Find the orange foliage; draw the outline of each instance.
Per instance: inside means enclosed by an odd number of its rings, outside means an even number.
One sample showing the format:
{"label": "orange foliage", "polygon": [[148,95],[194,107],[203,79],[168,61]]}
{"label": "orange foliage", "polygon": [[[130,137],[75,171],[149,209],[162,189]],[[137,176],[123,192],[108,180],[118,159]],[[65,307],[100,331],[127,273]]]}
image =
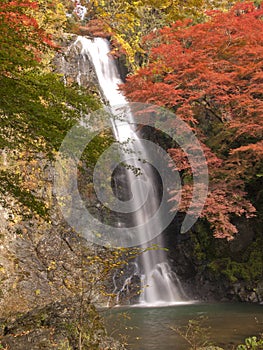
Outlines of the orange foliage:
{"label": "orange foliage", "polygon": [[[127,83],[120,87],[131,101],[144,102],[166,107],[173,110],[177,116],[189,124],[194,132],[203,143],[203,149],[208,161],[210,184],[209,194],[202,215],[210,222],[216,237],[226,237],[230,240],[237,231],[231,220],[234,215],[251,217],[256,210],[246,198],[245,183],[256,177],[263,159],[263,145],[262,141],[263,123],[263,6],[256,7],[253,3],[236,4],[228,13],[212,12],[209,22],[193,25],[188,21],[183,22],[179,21],[170,26],[150,34],[144,39],[150,48],[148,65],[140,70],[134,75],[127,78]],[[199,170],[189,168],[186,155],[180,149],[174,148],[169,151],[183,177],[187,172]],[[192,186],[185,182],[181,210],[186,211]],[[172,194],[172,199],[176,201],[176,195]]]}
{"label": "orange foliage", "polygon": [[84,26],[79,26],[78,29],[78,33],[82,35],[88,35],[94,37],[99,37],[106,38],[110,37],[111,34],[109,30],[103,21],[99,19],[92,19]]}

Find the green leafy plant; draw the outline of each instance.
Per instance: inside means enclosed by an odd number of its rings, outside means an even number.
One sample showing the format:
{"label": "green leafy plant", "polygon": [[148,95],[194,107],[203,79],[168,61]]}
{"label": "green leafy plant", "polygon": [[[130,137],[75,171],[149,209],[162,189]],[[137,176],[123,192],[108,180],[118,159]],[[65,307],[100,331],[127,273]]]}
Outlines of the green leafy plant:
{"label": "green leafy plant", "polygon": [[254,350],[263,349],[263,338],[259,339],[255,336],[253,336],[245,339],[245,344],[242,344],[238,345],[237,350],[246,350],[250,349]]}

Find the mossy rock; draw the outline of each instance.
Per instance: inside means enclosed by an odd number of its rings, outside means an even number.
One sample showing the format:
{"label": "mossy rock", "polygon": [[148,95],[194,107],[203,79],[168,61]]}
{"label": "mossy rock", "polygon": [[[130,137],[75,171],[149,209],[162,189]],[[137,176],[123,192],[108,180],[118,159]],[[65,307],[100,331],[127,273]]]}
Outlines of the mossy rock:
{"label": "mossy rock", "polygon": [[101,319],[94,306],[90,303],[77,297],[76,297],[52,303],[42,308],[37,308],[23,315],[18,316],[14,321],[2,320],[0,323],[1,327],[0,344],[10,350],[23,350],[27,349],[34,350],[69,350],[78,348],[79,343],[81,338],[82,350],[98,350],[103,348],[105,350],[124,350],[123,346],[111,338],[107,336]]}

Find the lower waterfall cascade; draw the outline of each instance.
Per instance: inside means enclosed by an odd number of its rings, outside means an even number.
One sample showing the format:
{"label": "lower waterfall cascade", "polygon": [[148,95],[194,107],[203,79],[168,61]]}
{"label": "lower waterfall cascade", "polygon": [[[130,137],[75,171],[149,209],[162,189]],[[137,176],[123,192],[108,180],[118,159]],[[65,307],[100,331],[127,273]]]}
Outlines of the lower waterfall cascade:
{"label": "lower waterfall cascade", "polygon": [[[141,291],[138,302],[139,305],[148,306],[167,305],[185,302],[187,298],[175,273],[172,271],[167,258],[167,254],[164,249],[150,249],[142,253],[133,264],[132,274],[126,278],[121,288],[118,287],[115,278],[113,282],[115,287],[114,293],[118,295],[128,289],[133,275],[140,277]],[[124,96],[118,89],[118,85],[122,83],[115,61],[111,56],[109,42],[105,39],[97,37],[93,38],[78,36],[72,45],[81,49],[75,50],[84,64],[88,59],[92,64],[94,68],[103,98],[108,104],[114,115],[114,108],[119,105],[124,105],[128,104]],[[134,198],[140,203],[144,201],[144,188],[146,184],[149,192],[147,199],[147,203],[142,205],[137,211],[137,207],[133,211],[132,220],[134,226],[139,226],[156,212],[159,203],[156,179],[155,178],[152,167],[146,162],[144,162],[140,179],[142,181],[138,181],[137,175],[128,169],[126,172],[127,182]],[[147,159],[147,152],[141,142],[139,137],[132,127],[133,116],[130,113],[125,122],[112,119],[112,124],[113,132],[117,141],[121,143],[133,139],[136,143],[129,142],[132,151],[140,158]],[[127,163],[133,167],[138,168],[142,167],[142,162],[134,160],[131,162],[124,152],[123,156]],[[142,230],[141,234],[145,237],[144,241],[147,242],[151,241],[151,233],[146,230]],[[164,243],[160,234],[158,238],[158,246],[163,247]],[[81,79],[81,73],[79,70],[78,82],[80,85]],[[147,248],[146,242],[142,247],[143,249]],[[136,186],[131,185],[136,181]],[[161,217],[159,221],[161,225]]]}

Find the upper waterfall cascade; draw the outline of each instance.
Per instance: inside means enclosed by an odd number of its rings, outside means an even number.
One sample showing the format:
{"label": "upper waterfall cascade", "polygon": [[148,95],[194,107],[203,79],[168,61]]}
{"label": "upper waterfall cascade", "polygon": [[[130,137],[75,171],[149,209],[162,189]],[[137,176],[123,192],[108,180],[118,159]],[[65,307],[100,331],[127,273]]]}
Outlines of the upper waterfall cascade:
{"label": "upper waterfall cascade", "polygon": [[[150,249],[142,254],[138,259],[137,263],[139,267],[135,272],[140,275],[142,292],[139,299],[139,304],[144,305],[166,305],[181,302],[185,299],[181,286],[174,272],[172,272],[167,260],[166,252],[162,249]],[[118,85],[122,83],[114,60],[110,54],[110,49],[108,41],[102,38],[88,38],[79,36],[73,45],[81,46],[80,54],[84,61],[89,58],[93,65],[103,97],[108,103],[114,114],[114,107],[128,103],[118,88]],[[139,203],[143,202],[147,199],[147,204],[137,207],[133,211],[133,224],[138,227],[156,212],[159,204],[156,181],[151,167],[146,161],[143,167],[141,181],[137,181],[136,175],[132,171],[126,170],[127,182],[129,183],[132,194]],[[126,142],[131,139],[136,140],[136,146],[133,147],[133,142],[129,143],[134,153],[139,155],[147,160],[147,150],[145,150],[139,138],[131,125],[133,121],[133,117],[130,113],[125,122],[112,119],[113,131],[118,142]],[[145,241],[150,241],[151,237],[150,232],[142,230],[141,234],[146,237]],[[144,188],[147,184],[149,191],[147,198],[142,198],[145,192]],[[138,167],[142,167],[142,162],[132,163],[132,165]],[[158,245],[162,246],[163,242],[160,236]],[[135,181],[137,186],[132,186]],[[130,277],[126,280],[130,283]],[[127,164],[131,161],[127,159]],[[161,222],[161,217],[158,221]],[[147,247],[144,244],[143,248]]]}

